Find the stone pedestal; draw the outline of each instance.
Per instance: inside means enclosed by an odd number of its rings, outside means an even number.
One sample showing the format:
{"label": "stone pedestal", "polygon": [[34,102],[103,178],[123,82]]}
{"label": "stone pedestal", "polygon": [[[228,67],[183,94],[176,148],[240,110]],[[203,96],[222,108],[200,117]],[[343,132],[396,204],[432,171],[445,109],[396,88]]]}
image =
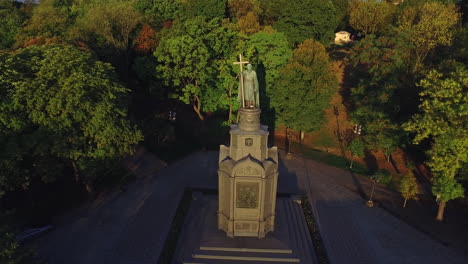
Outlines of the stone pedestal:
{"label": "stone pedestal", "polygon": [[263,238],[269,232],[274,231],[276,199],[278,172],[278,155],[276,146],[268,149],[267,145],[269,133],[266,126],[260,125],[260,109],[240,109],[240,123],[231,126],[231,135],[230,146],[220,146],[219,165],[219,192],[218,227],[231,237],[238,236],[246,236]]}

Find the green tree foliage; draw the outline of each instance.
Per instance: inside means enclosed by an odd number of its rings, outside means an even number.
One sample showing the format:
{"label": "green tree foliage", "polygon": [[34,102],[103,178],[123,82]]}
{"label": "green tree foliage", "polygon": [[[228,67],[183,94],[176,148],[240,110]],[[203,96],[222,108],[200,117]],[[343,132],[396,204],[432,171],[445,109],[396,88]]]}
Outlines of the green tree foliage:
{"label": "green tree foliage", "polygon": [[335,9],[337,25],[337,29],[340,30],[346,30],[349,24],[349,17],[350,1],[348,0],[332,0],[333,5]]}
{"label": "green tree foliage", "polygon": [[188,18],[192,18],[198,16],[204,16],[208,18],[225,18],[227,0],[186,0],[182,1],[183,5],[182,10],[182,16]]}
{"label": "green tree foliage", "polygon": [[242,34],[251,35],[260,31],[261,28],[259,22],[258,18],[253,12],[249,12],[246,16],[241,17],[238,21],[238,25],[239,29]]}
{"label": "green tree foliage", "polygon": [[225,61],[232,53],[232,48],[235,41],[235,33],[222,26],[221,21],[217,19],[208,20],[203,17],[197,17],[188,20],[176,22],[161,41],[154,54],[160,64],[157,67],[158,76],[172,89],[172,96],[187,104],[191,104],[198,117],[203,120],[203,112],[208,111],[214,111],[227,107],[225,98],[226,94],[222,82],[218,78],[226,65],[232,65],[232,62]]}
{"label": "green tree foliage", "polygon": [[399,30],[409,35],[408,39],[414,47],[412,51],[413,68],[411,73],[415,73],[422,69],[423,63],[429,53],[439,46],[450,46],[453,42],[455,30],[460,21],[460,14],[455,4],[447,4],[429,1],[423,4],[404,9],[399,19]]}
{"label": "green tree foliage", "polygon": [[403,207],[406,207],[406,204],[409,199],[417,199],[417,195],[420,193],[418,184],[415,177],[413,173],[408,173],[403,176],[398,187],[399,191],[402,195],[404,199]]}
{"label": "green tree foliage", "polygon": [[309,39],[300,44],[294,51],[294,54],[290,62],[280,72],[279,78],[272,88],[271,106],[275,109],[277,125],[282,125],[297,130],[302,130],[308,132],[319,130],[325,121],[323,110],[327,108],[331,99],[332,94],[335,93],[338,87],[338,82],[335,75],[331,70],[328,55],[323,45],[311,39]]}
{"label": "green tree foliage", "polygon": [[34,261],[33,254],[28,250],[24,250],[18,243],[15,239],[14,233],[9,231],[4,227],[0,227],[0,263],[7,264],[25,264],[38,263]]}
{"label": "green tree foliage", "polygon": [[328,44],[334,37],[334,31],[337,27],[337,23],[335,9],[331,1],[332,0],[305,0],[289,1],[281,0],[279,2],[280,8],[277,21],[272,25],[279,31],[285,33],[291,43],[298,44],[307,39],[312,38],[325,44]]}
{"label": "green tree foliage", "polygon": [[271,26],[277,21],[278,21],[280,14],[284,1],[259,0],[261,11],[262,9],[262,19],[263,25],[266,25]]}
{"label": "green tree foliage", "polygon": [[468,70],[464,64],[456,64],[449,70],[445,70],[446,73],[434,70],[429,73],[419,84],[422,89],[421,96],[420,113],[415,115],[411,121],[405,124],[405,129],[415,133],[414,143],[418,144],[422,141],[428,139],[432,141],[431,149],[427,152],[430,158],[428,164],[434,174],[433,185],[433,193],[439,197],[441,202],[439,208],[438,220],[442,220],[443,216],[443,210],[447,201],[463,196],[463,190],[460,184],[456,182],[455,176],[462,165],[468,161],[468,125],[466,121],[468,117],[468,89]]}
{"label": "green tree foliage", "polygon": [[[110,4],[99,4],[91,6],[83,16],[78,20],[78,27],[83,31],[79,31],[81,35],[76,38],[82,39],[101,54],[107,57],[117,66],[125,79],[127,79],[129,66],[131,63],[131,52],[138,36],[139,31],[142,19],[140,15],[134,8],[131,2],[125,1],[121,2],[114,2]],[[117,54],[117,63],[115,58]]]}
{"label": "green tree foliage", "polygon": [[178,0],[137,0],[134,5],[136,9],[140,12],[145,15],[145,17],[153,23],[159,23],[163,21],[173,20],[181,16],[182,1]]}
{"label": "green tree foliage", "polygon": [[59,0],[42,0],[33,10],[32,17],[27,21],[27,25],[23,29],[19,37],[20,44],[22,44],[29,39],[39,37],[49,38],[56,37],[64,37],[72,23],[70,11],[63,6]]}
{"label": "green tree foliage", "polygon": [[[90,53],[67,46],[53,45],[51,46],[33,46],[14,53],[3,54],[0,63],[0,84],[1,89],[0,112],[0,144],[5,151],[0,163],[0,167],[9,169],[0,171],[0,180],[1,188],[11,188],[28,183],[31,175],[38,172],[35,167],[41,164],[46,157],[54,157],[68,161],[75,161],[83,158],[96,159],[116,158],[133,151],[134,146],[142,139],[140,132],[128,122],[126,115],[126,96],[129,90],[118,83],[112,67],[108,64],[96,60]],[[31,166],[25,169],[23,175],[18,175],[14,168],[23,161]],[[8,186],[9,183],[16,186]]]}
{"label": "green tree foliage", "polygon": [[393,19],[396,9],[395,5],[384,1],[371,0],[365,1],[357,0],[351,2],[350,6],[349,17],[349,22],[351,26],[356,30],[362,32],[367,35],[368,34],[374,34],[381,33],[390,25]]}
{"label": "green tree foliage", "polygon": [[407,120],[408,113],[415,113],[411,108],[413,97],[409,96],[408,81],[405,77],[407,60],[410,47],[408,46],[404,36],[398,36],[393,35],[377,37],[369,35],[356,44],[351,51],[350,61],[355,68],[352,74],[352,81],[357,85],[351,88],[351,116],[354,122],[363,126],[363,136],[369,148],[376,150],[383,148],[389,158],[389,154],[404,140],[405,135],[398,124]]}
{"label": "green tree foliage", "polygon": [[260,3],[256,0],[229,0],[228,3],[229,11],[232,18],[237,21],[238,27],[242,34],[251,35],[260,31],[260,24],[259,17],[261,13]]}
{"label": "green tree foliage", "polygon": [[360,157],[360,158],[364,157],[365,153],[366,146],[365,146],[364,142],[361,138],[357,137],[356,137],[348,144],[347,148],[351,153],[352,154],[350,168],[352,168],[354,157]]}
{"label": "green tree foliage", "polygon": [[20,31],[22,25],[25,19],[24,13],[22,14],[19,8],[15,6],[13,0],[0,0],[0,49],[7,49],[12,47],[16,40],[16,36]]}
{"label": "green tree foliage", "polygon": [[261,14],[262,12],[261,8],[260,7],[260,2],[257,0],[228,0],[228,5],[230,16],[234,18],[239,19],[246,16],[250,13],[252,13],[257,16]]}
{"label": "green tree foliage", "polygon": [[[260,87],[260,89],[264,88],[267,96],[271,96],[271,90],[274,83],[280,76],[279,72],[287,63],[292,56],[292,51],[284,33],[278,32],[268,28],[251,36],[247,44],[247,58],[255,64],[255,65],[263,67],[263,72],[257,68],[257,75],[263,74],[264,82],[265,87]],[[261,79],[260,81],[262,85]]]}

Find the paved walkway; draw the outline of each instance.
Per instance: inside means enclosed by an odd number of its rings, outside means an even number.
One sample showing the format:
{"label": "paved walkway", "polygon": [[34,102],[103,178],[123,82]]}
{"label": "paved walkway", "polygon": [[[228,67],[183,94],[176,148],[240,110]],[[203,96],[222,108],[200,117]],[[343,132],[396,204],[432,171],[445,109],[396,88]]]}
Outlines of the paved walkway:
{"label": "paved walkway", "polygon": [[[78,209],[61,219],[65,224],[59,224],[55,230],[37,242],[41,246],[40,255],[45,257],[49,264],[121,264],[156,264],[160,254],[179,201],[182,196],[185,187],[217,188],[216,170],[217,152],[198,152],[156,172],[152,168],[151,162],[147,158],[140,164],[141,168],[135,168],[136,171],[144,171],[146,177],[139,179],[128,187],[125,192],[115,194]],[[159,164],[158,160],[154,158],[154,163]]]}
{"label": "paved walkway", "polygon": [[423,234],[378,207],[367,208],[364,200],[357,194],[339,184],[344,181],[355,181],[349,172],[297,156],[285,161],[289,172],[296,175],[302,191],[307,194],[312,205],[331,263],[357,263],[361,264],[372,263],[467,263],[466,259]]}
{"label": "paved walkway", "polygon": [[[138,166],[144,166],[139,170],[145,172],[145,176],[129,186],[125,192],[112,195],[94,202],[70,213],[62,218],[56,229],[38,241],[41,255],[45,257],[49,264],[94,264],[138,264],[156,263],[163,247],[174,214],[185,187],[217,189],[217,152],[198,152],[156,172],[151,167],[151,159],[160,164],[151,154]],[[462,259],[446,248],[410,227],[379,208],[366,208],[362,199],[356,194],[334,182],[334,177],[344,177],[346,171],[294,156],[291,160],[281,160],[278,191],[288,193],[301,191],[307,193],[317,216],[325,244],[330,256],[331,263],[463,263]]]}

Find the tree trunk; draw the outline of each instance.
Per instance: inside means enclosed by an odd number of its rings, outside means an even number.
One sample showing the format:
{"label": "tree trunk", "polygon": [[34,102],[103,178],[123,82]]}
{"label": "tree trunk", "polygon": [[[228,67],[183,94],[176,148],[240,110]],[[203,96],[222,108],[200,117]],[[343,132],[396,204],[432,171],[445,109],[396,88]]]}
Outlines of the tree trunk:
{"label": "tree trunk", "polygon": [[75,182],[78,183],[80,182],[80,176],[78,168],[75,160],[73,160],[72,163],[72,165],[74,173],[75,178]]}
{"label": "tree trunk", "polygon": [[441,221],[443,221],[444,210],[446,205],[446,202],[442,201],[440,201],[439,204],[438,211],[437,215],[436,220]]}
{"label": "tree trunk", "polygon": [[191,105],[193,105],[193,108],[197,115],[198,115],[199,119],[203,121],[204,119],[203,115],[201,113],[201,102],[198,96],[195,96],[195,102]]}
{"label": "tree trunk", "polygon": [[352,156],[350,166],[350,168],[352,168],[354,159],[354,156]]}
{"label": "tree trunk", "polygon": [[403,206],[405,208],[406,207],[407,199],[408,198],[405,198]]}

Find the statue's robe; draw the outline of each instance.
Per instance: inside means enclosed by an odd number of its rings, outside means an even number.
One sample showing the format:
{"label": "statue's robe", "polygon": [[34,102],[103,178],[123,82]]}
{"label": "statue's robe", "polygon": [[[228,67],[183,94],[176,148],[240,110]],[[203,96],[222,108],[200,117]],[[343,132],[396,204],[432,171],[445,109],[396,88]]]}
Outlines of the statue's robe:
{"label": "statue's robe", "polygon": [[[255,108],[259,108],[260,107],[259,102],[259,91],[258,86],[259,88],[256,72],[252,70],[247,70],[242,73],[243,77],[244,93],[244,99],[246,103],[246,107],[249,105],[248,102],[251,102]],[[240,103],[242,103],[241,100],[241,95],[240,86],[239,84],[239,89],[238,98]]]}

